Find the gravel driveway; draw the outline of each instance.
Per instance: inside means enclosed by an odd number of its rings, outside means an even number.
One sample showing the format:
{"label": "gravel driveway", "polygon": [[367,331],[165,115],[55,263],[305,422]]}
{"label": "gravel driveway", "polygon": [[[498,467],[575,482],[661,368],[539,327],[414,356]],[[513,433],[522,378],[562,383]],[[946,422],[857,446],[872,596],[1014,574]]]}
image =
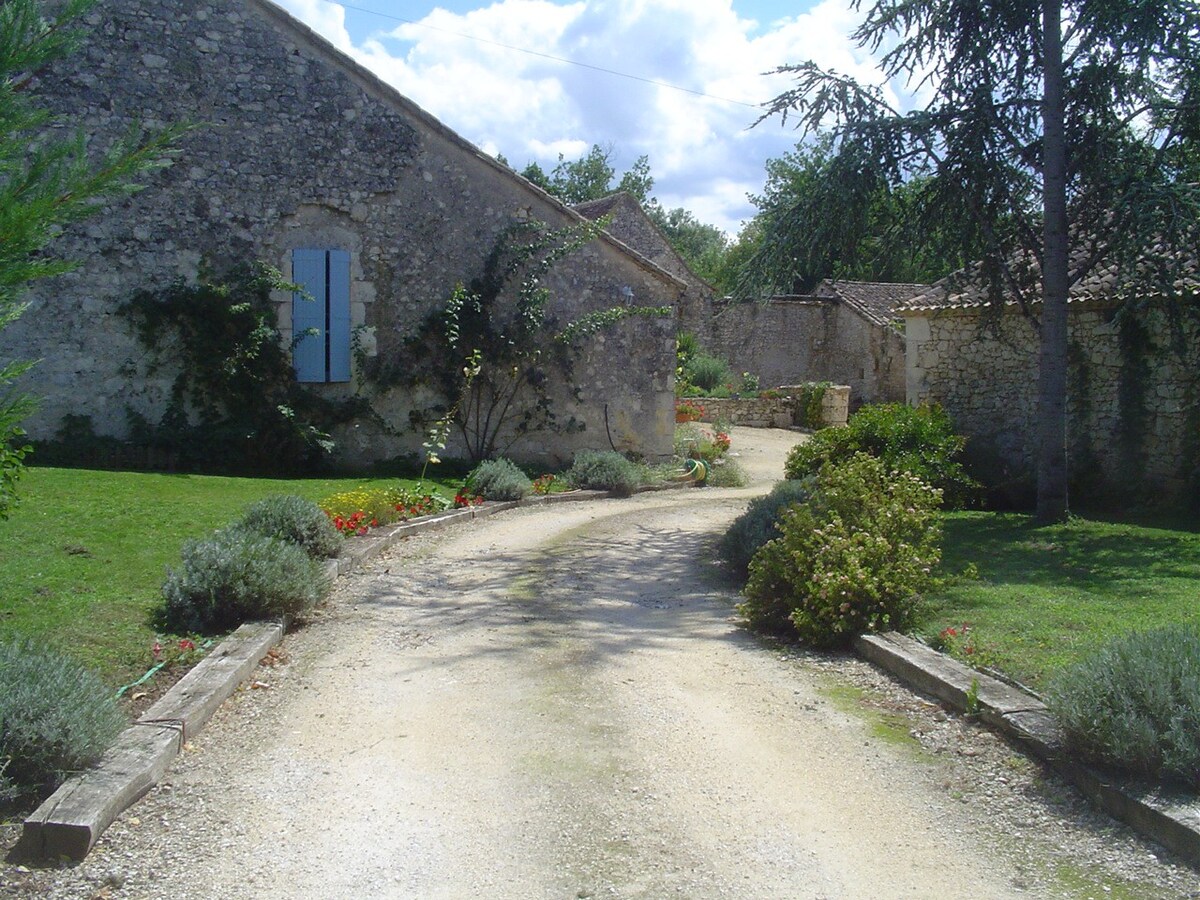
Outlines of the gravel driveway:
{"label": "gravel driveway", "polygon": [[13,896],[128,898],[545,898],[632,897],[835,898],[1200,897],[1197,874],[1088,808],[1048,774],[990,733],[915,696],[851,656],[804,653],[763,643],[740,628],[731,608],[737,597],[712,561],[712,543],[749,498],[778,476],[792,432],[737,430],[733,438],[756,482],[746,490],[704,489],[519,510],[403,543],[361,573],[342,579],[331,601],[190,744],[162,785],[118,820],[83,864],[59,869],[0,868],[0,893]]}

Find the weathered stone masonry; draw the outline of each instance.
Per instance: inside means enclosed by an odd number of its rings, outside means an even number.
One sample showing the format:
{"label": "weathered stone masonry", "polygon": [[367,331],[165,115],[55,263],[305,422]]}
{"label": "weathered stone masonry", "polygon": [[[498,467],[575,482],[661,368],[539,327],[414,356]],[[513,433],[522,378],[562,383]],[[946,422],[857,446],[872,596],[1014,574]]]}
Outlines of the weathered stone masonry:
{"label": "weathered stone masonry", "polygon": [[[1070,303],[1069,336],[1068,445],[1072,475],[1098,488],[1144,491],[1158,495],[1176,495],[1197,477],[1200,418],[1200,335],[1193,320],[1174,333],[1162,308],[1147,308],[1138,315],[1147,338],[1139,347],[1137,360],[1123,346],[1113,304],[1094,301]],[[985,327],[982,309],[968,308],[905,311],[909,402],[935,401],[945,406],[958,428],[978,443],[990,447],[1015,475],[1033,478],[1036,439],[1038,335],[1031,322],[1011,308],[992,326]]]}
{"label": "weathered stone masonry", "polygon": [[[165,407],[174,373],[148,374],[145,351],[115,307],[136,291],[252,259],[270,262],[289,275],[292,249],[324,246],[350,252],[350,314],[368,355],[393,353],[429,312],[443,304],[457,283],[475,277],[500,234],[515,221],[537,219],[562,228],[582,219],[479,151],[265,0],[106,0],[89,15],[87,41],[79,53],[37,81],[36,96],[103,148],[137,121],[151,128],[174,122],[196,122],[173,166],[146,178],[147,189],[66,233],[53,245],[56,252],[83,263],[77,271],[33,289],[25,316],[0,335],[0,355],[41,358],[26,387],[44,399],[41,411],[27,424],[33,437],[52,437],[65,413],[87,414],[100,434],[123,435],[128,406],[156,422]],[[614,325],[575,368],[587,390],[569,412],[587,424],[584,433],[554,438],[556,452],[607,445],[604,408],[625,446],[653,457],[671,452],[674,321],[640,318]],[[562,262],[545,282],[554,298],[551,314],[561,321],[621,303],[631,292],[641,305],[676,305],[683,283],[607,237]],[[421,434],[390,438],[364,425],[337,435],[346,460],[362,461],[420,447]],[[431,400],[396,389],[372,392],[372,403],[390,422],[407,423],[409,410]],[[313,386],[332,398],[354,391],[353,381]],[[289,340],[291,296],[280,296],[280,325]],[[528,455],[546,455],[550,444],[526,445]]]}
{"label": "weathered stone masonry", "polygon": [[764,388],[810,381],[829,381],[850,386],[852,407],[856,408],[864,402],[902,402],[904,398],[904,348],[902,336],[893,328],[868,321],[835,298],[811,297],[782,297],[767,302],[717,303],[712,330],[712,350],[730,361],[738,371],[746,370],[758,376]]}

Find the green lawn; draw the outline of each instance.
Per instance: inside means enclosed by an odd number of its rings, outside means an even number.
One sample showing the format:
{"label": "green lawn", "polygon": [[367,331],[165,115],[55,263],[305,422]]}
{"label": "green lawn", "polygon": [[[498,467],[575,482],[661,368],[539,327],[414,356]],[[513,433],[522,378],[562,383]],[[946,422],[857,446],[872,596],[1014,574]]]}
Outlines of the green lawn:
{"label": "green lawn", "polygon": [[1012,513],[958,512],[946,516],[944,561],[948,570],[955,573],[971,562],[978,568],[979,581],[960,581],[932,599],[934,612],[922,631],[931,636],[950,625],[970,624],[983,661],[1034,687],[1043,686],[1047,674],[1122,633],[1178,622],[1200,622],[1200,535],[1195,528],[1155,527],[1078,518],[1065,525],[1037,527],[1031,516]]}
{"label": "green lawn", "polygon": [[143,672],[152,662],[150,648],[156,638],[150,620],[167,567],[178,563],[180,547],[187,538],[200,537],[237,519],[248,504],[271,494],[293,493],[315,500],[357,486],[415,484],[397,479],[318,479],[292,480],[136,473],[30,467],[20,483],[21,504],[7,521],[0,521],[0,640],[27,635],[61,649],[97,671],[106,682],[116,686]]}

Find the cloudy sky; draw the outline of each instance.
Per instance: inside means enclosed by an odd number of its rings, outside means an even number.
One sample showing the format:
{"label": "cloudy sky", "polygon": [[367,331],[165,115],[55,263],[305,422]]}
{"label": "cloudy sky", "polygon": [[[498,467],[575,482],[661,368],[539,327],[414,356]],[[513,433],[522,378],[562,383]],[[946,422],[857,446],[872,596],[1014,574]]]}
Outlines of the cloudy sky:
{"label": "cloudy sky", "polygon": [[548,172],[562,153],[576,159],[595,143],[611,148],[618,173],[642,155],[648,156],[658,200],[669,208],[680,206],[733,234],[755,211],[745,195],[762,189],[765,160],[793,149],[798,134],[772,120],[750,129],[758,116],[757,106],[785,89],[787,81],[764,74],[780,64],[808,59],[877,84],[881,80],[871,58],[848,40],[859,18],[847,0],[499,0],[349,0],[274,0],[467,139],[491,154],[501,153],[518,169],[535,160]]}

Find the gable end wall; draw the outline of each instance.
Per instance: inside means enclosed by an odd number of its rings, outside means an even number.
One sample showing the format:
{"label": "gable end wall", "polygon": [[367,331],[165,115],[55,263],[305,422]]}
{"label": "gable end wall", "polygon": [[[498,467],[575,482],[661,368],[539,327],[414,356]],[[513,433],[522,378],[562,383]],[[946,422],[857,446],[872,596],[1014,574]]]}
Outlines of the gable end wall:
{"label": "gable end wall", "polygon": [[[52,250],[80,263],[76,272],[33,287],[25,316],[0,334],[0,355],[42,359],[24,387],[44,400],[28,429],[35,438],[53,437],[65,413],[89,415],[99,434],[124,435],[128,407],[156,422],[166,407],[174,371],[151,372],[146,352],[115,308],[135,292],[253,259],[270,262],[289,275],[291,249],[326,246],[351,252],[351,325],[372,327],[364,346],[370,354],[393,353],[426,315],[443,304],[457,283],[474,278],[500,234],[514,222],[537,218],[559,228],[581,221],[515,175],[493,163],[319,42],[254,0],[105,0],[88,16],[86,42],[80,52],[37,81],[35,97],[65,118],[67,131],[82,127],[98,151],[139,121],[152,128],[173,122],[196,122],[172,167],[145,177],[146,189],[65,233]],[[623,379],[584,401],[562,411],[584,421],[587,429],[561,446],[607,446],[602,410],[625,416],[631,447],[653,458],[670,452],[674,324],[640,318],[614,328],[623,337],[598,344],[580,371],[618,370]],[[549,313],[563,323],[589,311],[618,305],[630,289],[640,305],[676,305],[680,286],[610,241],[597,240],[560,264],[545,282],[554,297]],[[423,434],[392,437],[363,428],[340,435],[347,461],[361,462],[419,448]],[[372,398],[389,420],[404,426],[409,410],[433,399],[395,390]],[[314,388],[335,398],[354,390],[353,382]],[[285,341],[291,337],[287,296],[278,298]]]}

